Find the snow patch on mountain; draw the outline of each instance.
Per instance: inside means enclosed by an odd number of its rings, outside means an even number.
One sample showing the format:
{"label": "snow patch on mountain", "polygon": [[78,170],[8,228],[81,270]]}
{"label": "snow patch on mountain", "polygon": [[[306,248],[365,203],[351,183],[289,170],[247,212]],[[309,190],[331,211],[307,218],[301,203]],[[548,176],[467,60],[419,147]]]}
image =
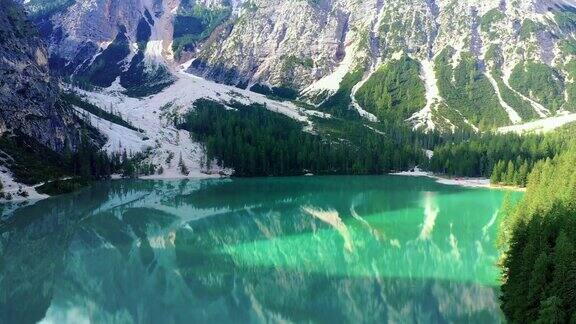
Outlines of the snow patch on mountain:
{"label": "snow patch on mountain", "polygon": [[378,69],[381,65],[375,65],[371,70],[360,82],[353,86],[350,95],[351,101],[351,105],[359,114],[359,115],[368,120],[373,122],[377,122],[378,118],[373,114],[363,109],[361,105],[357,101],[355,96],[357,92],[370,78]]}
{"label": "snow patch on mountain", "polygon": [[516,133],[520,134],[531,133],[544,133],[552,131],[570,123],[576,122],[576,114],[564,114],[557,116],[551,117],[530,122],[522,124],[515,125],[504,127],[499,128],[498,131],[500,133]]}
{"label": "snow patch on mountain", "polygon": [[[0,199],[0,202],[4,203],[8,201],[13,202],[31,201],[44,199],[49,197],[47,195],[38,193],[35,186],[28,186],[17,182],[14,178],[13,173],[5,166],[0,166],[0,181],[2,185],[2,191],[3,195]],[[8,195],[11,199],[5,199]]]}
{"label": "snow patch on mountain", "polygon": [[312,95],[326,91],[328,91],[331,95],[340,89],[340,86],[346,74],[350,72],[352,68],[355,61],[356,49],[356,45],[350,45],[346,50],[344,58],[331,74],[327,75],[319,80],[313,83],[305,89],[303,90],[302,95],[307,96]]}
{"label": "snow patch on mountain", "polygon": [[145,57],[147,61],[148,64],[161,64],[165,63],[162,53],[163,53],[163,42],[160,40],[152,40],[147,43],[147,45],[145,51]]}
{"label": "snow patch on mountain", "polygon": [[516,90],[510,85],[509,80],[512,73],[512,69],[510,68],[504,68],[503,71],[504,76],[503,77],[503,81],[506,86],[523,99],[529,102],[535,111],[541,118],[545,118],[551,115],[551,112],[546,108],[542,105],[534,100]]}
{"label": "snow patch on mountain", "polygon": [[[180,1],[176,0],[171,0],[169,1],[162,1],[162,10],[163,14],[158,16],[152,14],[153,24],[151,27],[151,35],[145,51],[145,56],[148,62],[160,64],[171,64],[174,59],[174,54],[172,49],[172,45],[174,28],[173,24],[174,18],[174,13],[180,5]],[[145,0],[143,11],[147,10],[150,12],[154,12],[154,4],[153,0]]]}
{"label": "snow patch on mountain", "polygon": [[487,77],[495,91],[500,104],[506,111],[508,115],[511,122],[515,124],[519,123],[523,120],[522,119],[516,111],[509,105],[505,102],[502,96],[497,82],[489,72],[486,72],[485,75]]}
{"label": "snow patch on mountain", "polygon": [[[466,124],[470,127],[471,127],[473,131],[477,133],[480,131],[478,127],[473,124],[466,118],[464,116],[459,110],[455,110],[462,118],[465,124]],[[452,132],[456,131],[455,130],[454,126],[452,129]]]}
{"label": "snow patch on mountain", "polygon": [[437,83],[437,79],[435,73],[435,65],[433,58],[429,60],[421,60],[421,78],[424,82],[426,91],[426,106],[407,120],[413,124],[415,129],[421,129],[425,131],[431,131],[435,130],[436,126],[433,121],[433,110],[442,100]]}
{"label": "snow patch on mountain", "polygon": [[[194,73],[225,83],[246,86],[259,85],[287,88],[298,91],[302,99],[318,106],[341,88],[345,76],[351,72],[365,73],[363,80],[352,88],[352,107],[368,119],[376,121],[376,117],[365,111],[357,104],[354,95],[375,69],[398,53],[405,53],[417,61],[430,61],[447,48],[455,50],[450,62],[454,69],[465,56],[474,55],[482,69],[494,62],[484,62],[487,50],[497,48],[506,74],[519,63],[529,61],[543,62],[566,74],[565,64],[571,59],[560,44],[563,40],[572,40],[574,33],[562,31],[556,20],[556,12],[576,7],[576,0],[365,0],[361,1],[341,0],[301,1],[266,0],[193,0],[187,4],[202,6],[209,10],[231,10],[230,15],[204,39],[178,59],[197,58]],[[151,23],[151,36],[145,50],[146,72],[154,72],[162,64],[171,69],[177,65],[172,48],[176,16],[185,2],[178,0],[70,0],[70,6],[51,15],[53,31],[46,40],[50,43],[52,56],[77,65],[105,48],[117,35],[119,26],[125,26],[132,53],[125,61],[125,69],[138,49],[135,45],[138,23],[143,17]],[[443,121],[435,104],[442,99],[431,82],[434,75],[433,70],[422,75],[427,84],[426,106],[408,120],[416,127],[429,130],[442,128]],[[493,79],[489,77],[499,101],[512,123],[521,123],[513,103],[505,104]],[[517,94],[529,101],[537,115],[542,119],[551,115],[549,110],[526,95]],[[453,107],[446,105],[440,111],[453,116]],[[509,87],[507,76],[504,83]],[[86,49],[86,44],[95,46]]]}
{"label": "snow patch on mountain", "polygon": [[[91,92],[78,89],[73,89],[91,103],[110,112],[119,111],[123,119],[142,131],[138,132],[106,121],[77,108],[76,112],[87,119],[90,123],[109,138],[104,148],[108,153],[134,153],[143,152],[149,155],[146,161],[163,168],[163,173],[155,177],[167,178],[198,177],[216,176],[220,174],[230,174],[232,170],[221,169],[212,161],[204,161],[205,153],[202,145],[192,140],[189,132],[177,129],[174,125],[174,118],[179,118],[192,108],[195,101],[202,98],[208,98],[225,104],[234,101],[248,105],[254,103],[261,104],[271,111],[285,115],[302,123],[305,131],[313,132],[313,125],[307,116],[318,115],[313,112],[300,108],[289,102],[280,102],[269,99],[263,95],[210,81],[182,72],[178,72],[178,81],[158,94],[142,99],[128,97],[118,88],[106,89],[100,92]],[[190,173],[186,175],[181,174],[179,163],[180,155]],[[329,114],[321,117],[330,118]]]}

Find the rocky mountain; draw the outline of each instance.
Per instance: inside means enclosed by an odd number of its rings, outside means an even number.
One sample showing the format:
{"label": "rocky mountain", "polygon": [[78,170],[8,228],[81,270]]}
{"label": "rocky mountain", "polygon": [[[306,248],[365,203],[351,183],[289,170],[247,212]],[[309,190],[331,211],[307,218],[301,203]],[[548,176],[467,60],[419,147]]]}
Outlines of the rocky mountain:
{"label": "rocky mountain", "polygon": [[51,77],[48,68],[48,53],[43,46],[34,26],[27,18],[22,8],[10,0],[0,0],[0,134],[12,133],[25,135],[35,140],[57,152],[62,152],[66,149],[74,149],[78,143],[79,139],[78,125],[75,116],[58,99],[58,82]]}
{"label": "rocky mountain", "polygon": [[175,81],[174,68],[181,63],[189,62],[188,72],[216,81],[279,97],[296,98],[329,112],[351,109],[372,120],[381,119],[410,122],[416,128],[449,132],[458,129],[483,130],[565,114],[576,110],[575,61],[576,2],[564,0],[363,0],[125,0],[21,0],[41,28],[43,37],[50,43],[51,64],[74,83],[85,86],[118,87],[131,96],[146,96],[160,91]]}

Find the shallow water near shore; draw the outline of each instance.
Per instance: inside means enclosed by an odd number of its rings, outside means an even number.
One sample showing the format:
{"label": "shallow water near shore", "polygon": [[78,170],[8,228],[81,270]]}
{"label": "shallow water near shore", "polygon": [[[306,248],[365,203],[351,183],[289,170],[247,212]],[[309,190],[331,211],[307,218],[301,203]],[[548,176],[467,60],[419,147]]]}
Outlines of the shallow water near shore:
{"label": "shallow water near shore", "polygon": [[499,272],[496,263],[499,256],[495,245],[499,210],[506,195],[514,199],[521,197],[521,193],[442,185],[429,178],[390,176],[343,177],[345,176],[171,181],[120,180],[100,183],[76,193],[52,198],[10,211],[0,224],[0,322],[80,323],[86,321],[108,323],[249,323],[273,322],[368,323],[374,322],[431,323],[458,322],[499,322],[502,318],[498,301]]}

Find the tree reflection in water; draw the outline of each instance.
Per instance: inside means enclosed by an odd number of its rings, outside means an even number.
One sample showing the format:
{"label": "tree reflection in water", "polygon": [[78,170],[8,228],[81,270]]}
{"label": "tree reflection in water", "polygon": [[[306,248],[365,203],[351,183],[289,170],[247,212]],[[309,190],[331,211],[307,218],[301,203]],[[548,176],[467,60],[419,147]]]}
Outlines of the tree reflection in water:
{"label": "tree reflection in water", "polygon": [[493,244],[495,226],[487,228],[503,197],[501,192],[446,187],[429,180],[394,177],[316,177],[230,180],[180,181],[116,181],[99,184],[75,194],[50,199],[10,212],[0,226],[0,322],[13,323],[93,321],[110,323],[269,322],[285,321],[308,322],[428,322],[497,322],[501,319],[497,297],[496,251]]}

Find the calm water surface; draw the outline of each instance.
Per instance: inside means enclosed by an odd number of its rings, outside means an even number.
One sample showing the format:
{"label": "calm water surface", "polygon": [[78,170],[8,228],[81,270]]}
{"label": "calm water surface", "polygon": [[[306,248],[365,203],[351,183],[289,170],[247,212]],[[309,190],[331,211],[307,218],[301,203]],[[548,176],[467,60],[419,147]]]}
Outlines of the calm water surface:
{"label": "calm water surface", "polygon": [[80,192],[47,200],[25,207],[3,206],[5,215],[0,225],[0,323],[6,323],[232,323],[291,322],[324,323],[393,323],[499,322],[497,252],[495,245],[499,209],[506,193],[502,191],[471,189],[441,185],[427,178],[374,177],[327,177],[184,181],[116,181],[101,183]]}

